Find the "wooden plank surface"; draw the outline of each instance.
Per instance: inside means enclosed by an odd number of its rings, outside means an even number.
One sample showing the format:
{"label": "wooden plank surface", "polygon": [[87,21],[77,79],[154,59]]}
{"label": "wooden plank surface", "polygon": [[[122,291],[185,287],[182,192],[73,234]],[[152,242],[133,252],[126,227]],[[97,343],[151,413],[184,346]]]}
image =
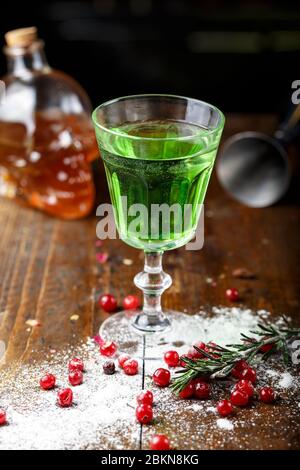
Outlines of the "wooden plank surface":
{"label": "wooden plank surface", "polygon": [[[111,258],[108,263],[100,265],[95,262],[96,218],[92,216],[86,220],[69,222],[53,219],[41,213],[19,206],[12,201],[0,199],[0,224],[1,228],[0,257],[0,338],[6,345],[5,363],[1,365],[4,370],[18,361],[29,363],[34,359],[42,359],[49,350],[75,345],[81,340],[96,333],[104,316],[95,303],[100,292],[109,291],[120,299],[127,294],[136,292],[132,282],[133,276],[141,269],[143,254],[129,247],[117,240],[105,242],[105,249]],[[198,311],[201,306],[228,305],[225,295],[226,288],[233,285],[241,291],[243,304],[254,309],[264,308],[275,314],[288,313],[299,324],[300,230],[297,188],[299,165],[295,164],[295,177],[290,192],[281,203],[273,207],[259,210],[247,208],[230,199],[220,187],[214,174],[208,190],[205,206],[205,245],[203,250],[195,253],[181,249],[166,253],[164,259],[164,269],[173,277],[173,285],[164,295],[163,303],[165,307],[192,313]],[[272,116],[250,116],[232,115],[227,118],[224,138],[240,130],[257,130],[271,133],[276,127],[276,119]],[[299,421],[293,433],[273,437],[279,448],[300,448]],[[176,444],[185,448],[205,448],[204,441],[193,439],[193,431],[197,425],[187,412],[186,419],[191,430],[182,442]],[[270,448],[271,434],[267,436],[258,428],[253,431],[253,441],[256,448]],[[255,280],[234,279],[231,272],[238,267],[245,267],[257,275]],[[96,174],[99,202],[107,199],[106,185],[102,170]],[[163,426],[159,425],[158,430],[174,433],[173,425],[165,416]],[[26,325],[27,319],[36,319],[41,323],[41,327],[31,328]],[[228,442],[227,448],[240,448],[238,440]],[[123,439],[124,448],[138,447],[140,443],[130,444]],[[130,266],[123,264],[124,257],[133,261]],[[208,447],[217,447],[217,435]],[[74,322],[69,318],[75,314],[80,318]],[[297,162],[297,151],[292,149],[292,155]],[[213,279],[216,284],[207,284],[207,278]],[[145,447],[149,435],[145,432]],[[244,448],[249,445],[244,439]]]}

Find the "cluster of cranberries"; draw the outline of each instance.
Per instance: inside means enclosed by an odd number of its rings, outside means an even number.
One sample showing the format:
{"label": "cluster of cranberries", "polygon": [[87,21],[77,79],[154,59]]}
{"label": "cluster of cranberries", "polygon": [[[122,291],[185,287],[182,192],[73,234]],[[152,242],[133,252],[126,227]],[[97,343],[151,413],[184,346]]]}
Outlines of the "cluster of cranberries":
{"label": "cluster of cranberries", "polygon": [[142,424],[148,424],[152,421],[153,417],[153,407],[152,409],[153,401],[153,394],[151,391],[147,390],[148,391],[142,391],[137,397],[137,401],[138,405],[135,411],[136,417],[138,421]]}
{"label": "cluster of cranberries", "polygon": [[134,359],[132,359],[129,355],[125,354],[121,354],[118,358],[118,363],[121,369],[123,369],[124,373],[127,375],[136,375],[138,372],[138,362]]}
{"label": "cluster of cranberries", "polygon": [[211,342],[206,345],[204,342],[199,342],[194,344],[194,346],[187,352],[189,353],[183,354],[180,358],[176,351],[167,351],[164,355],[164,360],[169,367],[185,367],[186,365],[184,359],[190,359],[194,360],[199,359],[205,359],[205,355],[198,351],[195,347],[199,349],[203,350],[213,356],[218,357],[218,355],[215,348],[215,344]]}
{"label": "cluster of cranberries", "polygon": [[69,383],[74,386],[76,386],[82,384],[83,380],[83,378],[84,364],[82,360],[78,358],[73,358],[69,363],[68,367],[69,371]]}
{"label": "cluster of cranberries", "polygon": [[[256,381],[256,373],[254,369],[248,365],[246,361],[241,360],[237,363],[232,371],[233,377],[238,379],[238,381],[231,392],[229,400],[225,399],[220,401],[217,406],[217,410],[221,416],[227,416],[233,412],[233,405],[241,407],[246,406],[254,395],[255,391],[254,385]],[[259,400],[265,403],[272,403],[275,399],[275,395],[273,389],[270,387],[262,387],[259,391]]]}
{"label": "cluster of cranberries", "polygon": [[[138,368],[139,366],[137,361],[126,354],[119,354],[118,361],[119,367],[123,370],[126,375],[136,375],[138,372]],[[100,344],[100,351],[101,355],[108,357],[112,357],[116,354],[117,350],[117,345],[112,341],[108,341]],[[115,371],[115,365],[113,361],[106,361],[104,365],[103,364],[103,369],[104,373],[108,375],[112,375]]]}
{"label": "cluster of cranberries", "polygon": [[[84,362],[78,358],[74,358],[68,363],[69,377],[68,375],[69,382],[72,386],[76,386],[82,384],[83,380]],[[127,355],[121,354],[118,359],[119,366],[124,370],[125,374],[130,375],[135,375],[138,371],[138,362]],[[58,391],[57,396],[57,402],[62,407],[68,407],[72,405],[73,401],[73,391],[69,388],[63,388]],[[117,350],[117,345],[111,341],[107,341],[105,342],[101,342],[99,351],[101,355],[110,358],[116,354]],[[45,390],[50,390],[56,387],[56,377],[52,374],[48,373],[40,379],[40,387]],[[103,372],[108,375],[111,375],[115,373],[115,364],[113,360],[108,360],[103,365]],[[1,409],[0,411],[0,425],[1,423]]]}
{"label": "cluster of cranberries", "polygon": [[[153,417],[153,393],[149,390],[143,390],[137,397],[137,401],[138,405],[135,412],[137,421],[142,424],[148,424],[152,421]],[[150,443],[150,448],[153,450],[170,450],[170,444],[169,440],[167,436],[162,434],[157,434],[152,437]]]}
{"label": "cluster of cranberries", "polygon": [[[231,392],[230,399],[224,399],[219,402],[217,406],[217,410],[221,416],[227,416],[233,412],[233,406],[246,406],[255,393],[254,385],[257,379],[256,371],[246,361],[240,360],[236,364],[231,373],[234,378],[238,380]],[[164,355],[164,361],[168,366],[173,368],[178,366],[185,367],[185,363],[184,358],[195,360],[196,359],[205,359],[204,351],[215,357],[218,357],[218,349],[216,345],[211,342],[207,344],[198,341],[188,353],[180,357],[176,351],[167,351]],[[193,380],[179,393],[179,397],[183,399],[192,398],[205,399],[209,398],[211,392],[209,383],[207,381],[207,377],[203,376]],[[160,387],[168,386],[170,382],[170,373],[168,369],[160,368],[153,373],[153,382]],[[258,392],[260,401],[267,403],[272,403],[275,399],[274,390],[270,387],[263,387]],[[261,351],[266,353],[272,345],[266,345],[269,347]]]}
{"label": "cluster of cranberries", "polygon": [[[99,297],[98,303],[101,308],[107,313],[111,313],[115,312],[118,306],[118,304],[116,298],[111,294],[104,294]],[[127,310],[132,310],[137,309],[140,305],[140,301],[138,297],[134,295],[128,295],[123,299],[122,304],[124,309]]]}
{"label": "cluster of cranberries", "polygon": [[[207,399],[210,395],[210,388],[209,384],[205,380],[205,378],[197,378],[189,383],[179,394],[180,398],[191,398],[192,396],[199,399]],[[160,387],[167,387],[170,383],[171,376],[169,370],[162,368],[158,368],[154,373],[152,377],[154,384]]]}
{"label": "cluster of cranberries", "polygon": [[[69,382],[72,386],[76,386],[82,384],[83,380],[84,362],[78,358],[74,358],[68,363],[69,377]],[[138,363],[136,360],[125,354],[121,354],[118,359],[119,366],[124,370],[125,374],[130,375],[135,375],[138,371]],[[68,407],[72,405],[73,401],[73,391],[69,388],[63,388],[58,391],[57,396],[57,402],[62,407]],[[102,343],[101,341],[99,350],[101,355],[110,358],[116,354],[117,350],[117,345],[112,341],[107,341]],[[48,373],[40,379],[40,387],[45,390],[52,390],[56,385],[56,377],[52,374]],[[103,365],[103,372],[107,375],[111,375],[115,373],[115,364],[113,360],[108,360]],[[0,425],[2,420],[7,418],[1,418],[1,409],[0,412]]]}
{"label": "cluster of cranberries", "polygon": [[[77,358],[73,358],[68,365],[69,374],[68,378],[69,382],[72,386],[77,386],[83,383],[83,378],[84,364],[81,359]],[[69,388],[63,388],[58,391],[57,396],[57,403],[62,407],[70,407],[73,402],[73,391]],[[56,387],[56,378],[52,373],[48,373],[40,379],[40,387],[45,390],[50,390]]]}

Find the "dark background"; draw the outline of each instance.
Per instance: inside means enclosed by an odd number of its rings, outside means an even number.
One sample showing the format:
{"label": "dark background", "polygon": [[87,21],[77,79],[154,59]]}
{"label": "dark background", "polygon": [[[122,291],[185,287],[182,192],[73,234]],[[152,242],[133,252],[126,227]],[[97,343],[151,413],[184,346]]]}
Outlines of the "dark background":
{"label": "dark background", "polygon": [[[292,81],[300,78],[300,6],[287,0],[279,2],[270,1],[214,0],[207,2],[192,0],[71,0],[33,2],[29,0],[19,2],[12,0],[1,5],[1,38],[8,29],[36,25],[39,29],[39,36],[45,40],[47,57],[51,65],[68,73],[78,80],[89,93],[94,105],[106,99],[129,94],[148,92],[165,92],[186,95],[212,102],[226,112],[231,111],[258,112],[282,112],[290,101]],[[0,64],[0,75],[5,73],[5,59],[2,54]]]}

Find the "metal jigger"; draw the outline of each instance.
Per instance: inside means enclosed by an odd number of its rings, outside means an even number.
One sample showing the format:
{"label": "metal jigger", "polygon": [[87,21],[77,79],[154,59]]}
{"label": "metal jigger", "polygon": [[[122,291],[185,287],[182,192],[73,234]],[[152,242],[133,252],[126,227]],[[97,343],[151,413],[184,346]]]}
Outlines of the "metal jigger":
{"label": "metal jigger", "polygon": [[266,207],[271,205],[280,200],[287,190],[289,186],[291,178],[291,171],[289,161],[285,146],[294,139],[299,132],[297,125],[300,119],[300,104],[294,110],[286,123],[282,124],[273,137],[268,136],[257,132],[245,132],[239,133],[230,138],[225,144],[218,158],[216,168],[218,177],[220,182],[226,191],[239,201],[250,207]]}

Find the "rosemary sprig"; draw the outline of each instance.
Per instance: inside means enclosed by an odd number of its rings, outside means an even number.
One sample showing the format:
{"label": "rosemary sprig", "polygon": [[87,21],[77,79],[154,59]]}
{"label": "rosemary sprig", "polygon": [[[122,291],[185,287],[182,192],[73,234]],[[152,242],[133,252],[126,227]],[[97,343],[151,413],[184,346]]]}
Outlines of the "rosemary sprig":
{"label": "rosemary sprig", "polygon": [[191,380],[204,375],[213,378],[224,378],[230,374],[236,363],[240,360],[244,360],[249,363],[253,362],[255,357],[261,350],[262,346],[272,344],[271,349],[262,354],[262,359],[266,359],[276,351],[281,353],[284,361],[286,364],[290,362],[290,355],[287,342],[292,338],[300,335],[300,329],[292,328],[286,318],[282,316],[284,325],[279,327],[269,323],[258,323],[256,330],[249,332],[257,337],[251,337],[241,333],[241,338],[242,342],[238,344],[231,344],[225,347],[214,345],[211,349],[211,353],[194,346],[195,349],[202,354],[205,358],[195,360],[184,357],[180,359],[186,364],[184,369],[177,372],[180,376],[174,379],[171,385],[172,390],[177,394],[185,388]]}

